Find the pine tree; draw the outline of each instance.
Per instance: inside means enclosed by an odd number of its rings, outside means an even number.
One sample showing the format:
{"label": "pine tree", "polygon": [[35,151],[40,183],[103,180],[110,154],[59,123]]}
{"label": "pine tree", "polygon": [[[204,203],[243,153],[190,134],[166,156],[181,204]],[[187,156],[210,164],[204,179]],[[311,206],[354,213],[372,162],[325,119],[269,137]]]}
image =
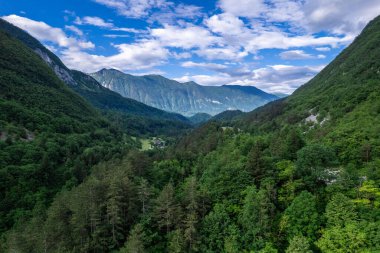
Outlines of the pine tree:
{"label": "pine tree", "polygon": [[129,236],[128,237],[124,247],[120,250],[120,253],[144,253],[145,251],[144,245],[145,235],[143,228],[141,224],[138,224],[134,226],[134,227],[131,231]]}
{"label": "pine tree", "polygon": [[142,205],[142,212],[144,215],[149,207],[147,203],[152,193],[150,188],[146,179],[142,178],[137,190],[138,190],[138,198]]}
{"label": "pine tree", "polygon": [[183,235],[183,231],[181,229],[177,229],[169,233],[168,250],[169,253],[181,253],[185,251],[185,247]]}
{"label": "pine tree", "polygon": [[163,189],[156,200],[156,205],[154,213],[159,229],[165,228],[167,234],[176,224],[178,220],[179,212],[179,207],[175,200],[174,195],[174,189],[173,185],[169,182]]}
{"label": "pine tree", "polygon": [[198,203],[199,199],[197,187],[197,181],[195,177],[191,177],[186,180],[184,191],[185,196],[184,197],[184,201],[186,204],[186,215],[184,223],[184,237],[187,244],[189,250],[195,250],[197,245],[196,239],[197,231],[197,225],[199,217],[198,212]]}
{"label": "pine tree", "polygon": [[120,241],[123,240],[123,229],[124,221],[122,217],[123,213],[123,194],[121,184],[116,177],[111,181],[108,191],[106,209],[107,207],[107,218],[108,222],[111,226],[112,240],[112,248],[119,246]]}

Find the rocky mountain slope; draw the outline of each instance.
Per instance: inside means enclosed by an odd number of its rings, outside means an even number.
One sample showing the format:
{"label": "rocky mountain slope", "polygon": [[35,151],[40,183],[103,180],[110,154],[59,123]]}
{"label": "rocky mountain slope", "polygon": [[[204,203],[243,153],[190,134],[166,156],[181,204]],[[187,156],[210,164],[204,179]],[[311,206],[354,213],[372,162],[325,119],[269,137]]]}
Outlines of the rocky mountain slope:
{"label": "rocky mountain slope", "polygon": [[[171,132],[175,130],[172,128],[185,129],[190,127],[190,121],[185,117],[179,114],[171,113],[148,106],[145,104],[122,96],[100,85],[96,80],[84,73],[68,69],[59,58],[45,47],[37,40],[24,31],[3,20],[0,19],[0,30],[5,32],[23,43],[31,49],[45,61],[59,78],[70,88],[89,102],[94,106],[108,113],[117,112],[118,118],[122,117],[124,126],[135,134],[146,133],[154,129],[158,133],[166,133],[165,127]],[[116,115],[112,115],[113,120]]]}
{"label": "rocky mountain slope", "polygon": [[168,111],[179,113],[187,116],[191,116],[197,113],[206,113],[211,115],[215,115],[223,111],[239,109],[243,111],[251,111],[257,107],[279,98],[274,95],[266,93],[263,91],[254,87],[232,86],[226,85],[217,87],[211,86],[203,86],[199,85],[194,82],[182,83],[157,75],[135,76],[124,73],[114,69],[103,69],[95,73],[91,74],[100,84],[120,94],[125,97],[131,98],[151,106]]}

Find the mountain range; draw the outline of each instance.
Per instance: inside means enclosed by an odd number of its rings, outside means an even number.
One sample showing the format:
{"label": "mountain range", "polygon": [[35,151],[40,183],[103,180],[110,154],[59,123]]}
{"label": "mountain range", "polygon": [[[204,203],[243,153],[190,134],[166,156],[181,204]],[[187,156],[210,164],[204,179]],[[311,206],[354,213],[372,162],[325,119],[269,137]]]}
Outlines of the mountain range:
{"label": "mountain range", "polygon": [[110,90],[102,86],[93,78],[85,73],[67,68],[57,56],[45,47],[37,40],[21,29],[1,19],[0,20],[0,30],[3,31],[22,42],[41,58],[68,87],[81,96],[95,107],[106,112],[109,117],[113,120],[122,122],[123,127],[134,134],[171,134],[180,130],[184,130],[190,128],[191,122],[185,117],[179,114],[167,112],[144,104],[132,99],[123,97],[117,93]]}
{"label": "mountain range", "polygon": [[269,94],[255,87],[251,86],[226,85],[220,86],[203,86],[193,82],[181,83],[171,80],[159,75],[133,76],[114,69],[103,69],[95,73],[89,74],[94,78],[103,86],[120,94],[125,97],[133,99],[154,107],[171,112],[179,113],[186,116],[191,116],[198,113],[206,113],[211,115],[215,115],[227,110],[233,110],[250,111],[271,101],[278,99],[275,95]]}

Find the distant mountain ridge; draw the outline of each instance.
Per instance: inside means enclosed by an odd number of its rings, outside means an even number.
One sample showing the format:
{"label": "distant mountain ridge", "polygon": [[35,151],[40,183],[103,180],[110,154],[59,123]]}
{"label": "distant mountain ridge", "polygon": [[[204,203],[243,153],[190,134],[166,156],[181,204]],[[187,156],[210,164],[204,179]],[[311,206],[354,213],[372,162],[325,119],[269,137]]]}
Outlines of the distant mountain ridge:
{"label": "distant mountain ridge", "polygon": [[79,71],[71,70],[65,66],[63,62],[56,55],[46,48],[36,39],[23,30],[1,19],[0,20],[0,31],[3,31],[21,42],[32,50],[44,61],[65,84],[89,102],[95,107],[109,113],[118,112],[118,118],[123,117],[123,127],[127,127],[128,131],[143,133],[150,132],[153,128],[160,129],[157,134],[168,132],[170,128],[186,129],[190,127],[190,121],[185,117],[181,115],[160,110],[129,98],[122,97],[121,95],[100,85],[95,79],[88,75]]}
{"label": "distant mountain ridge", "polygon": [[215,115],[227,110],[233,110],[250,111],[271,101],[278,99],[275,95],[269,94],[255,87],[249,86],[226,85],[220,86],[203,86],[193,82],[182,83],[157,75],[133,76],[114,69],[103,69],[95,73],[89,74],[93,77],[103,86],[112,90],[120,94],[125,97],[131,98],[151,106],[167,111],[179,113],[187,116],[191,116],[198,113],[206,113],[211,115]]}

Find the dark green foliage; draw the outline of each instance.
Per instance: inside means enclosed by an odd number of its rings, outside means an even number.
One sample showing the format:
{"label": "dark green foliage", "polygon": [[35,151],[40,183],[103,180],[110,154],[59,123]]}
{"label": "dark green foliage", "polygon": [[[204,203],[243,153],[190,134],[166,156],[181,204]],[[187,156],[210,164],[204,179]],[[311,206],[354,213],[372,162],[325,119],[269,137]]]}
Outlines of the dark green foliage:
{"label": "dark green foliage", "polygon": [[1,181],[0,222],[0,233],[12,226],[16,222],[32,215],[31,211],[37,204],[46,205],[50,202],[55,193],[60,190],[63,185],[70,187],[82,181],[88,173],[91,166],[101,160],[109,159],[123,152],[123,147],[119,145],[118,139],[125,138],[104,119],[88,104],[65,86],[36,54],[19,42],[0,31],[0,110],[1,120],[5,125],[1,131],[7,138],[5,143],[1,141],[0,155],[1,159],[0,166]]}
{"label": "dark green foliage", "polygon": [[198,113],[190,117],[187,118],[193,123],[191,124],[198,125],[206,122],[212,118],[212,116],[206,113]]}
{"label": "dark green foliage", "polygon": [[145,135],[149,136],[166,135],[174,136],[184,132],[190,128],[190,121],[182,115],[166,112],[146,105],[131,99],[125,98],[118,94],[102,86],[92,77],[79,71],[70,70],[61,62],[59,58],[47,49],[40,43],[26,32],[5,21],[0,20],[0,30],[17,39],[41,56],[56,73],[59,73],[60,77],[71,89],[84,98],[95,107],[103,111],[106,117],[121,129],[125,130],[128,134],[136,136]]}
{"label": "dark green foliage", "polygon": [[211,120],[216,121],[226,122],[230,122],[236,120],[240,117],[246,113],[241,112],[243,111],[237,110],[229,110],[222,112],[212,117]]}
{"label": "dark green foliage", "polygon": [[[120,143],[114,139],[128,140],[97,114],[82,100],[66,89],[45,65],[46,71],[55,87],[51,92],[70,94],[74,104],[88,109],[84,115],[66,111],[59,107],[47,108],[42,105],[51,101],[29,101],[32,106],[25,107],[14,93],[14,100],[1,96],[1,109],[6,117],[0,119],[0,130],[2,138],[0,142],[0,165],[1,213],[0,220],[7,231],[0,240],[0,251],[5,252],[161,252],[304,252],[380,252],[380,165],[378,132],[380,120],[378,79],[380,18],[377,18],[351,46],[317,77],[293,95],[243,116],[241,122],[207,122],[166,149],[141,152],[132,149],[121,159],[115,159],[93,166],[101,160],[107,160],[120,151]],[[317,122],[306,122],[305,117],[319,114]],[[91,121],[91,125],[81,121],[82,116]],[[9,45],[16,42],[4,36]],[[68,122],[62,128],[56,122]],[[61,113],[52,116],[52,111]],[[57,98],[65,99],[58,93]]]}
{"label": "dark green foliage", "polygon": [[295,198],[291,204],[285,211],[282,216],[280,225],[281,229],[286,235],[287,239],[289,240],[295,236],[301,235],[306,237],[311,241],[315,241],[320,222],[319,216],[318,214],[316,204],[316,198],[310,193],[306,191],[302,191],[300,195]]}

